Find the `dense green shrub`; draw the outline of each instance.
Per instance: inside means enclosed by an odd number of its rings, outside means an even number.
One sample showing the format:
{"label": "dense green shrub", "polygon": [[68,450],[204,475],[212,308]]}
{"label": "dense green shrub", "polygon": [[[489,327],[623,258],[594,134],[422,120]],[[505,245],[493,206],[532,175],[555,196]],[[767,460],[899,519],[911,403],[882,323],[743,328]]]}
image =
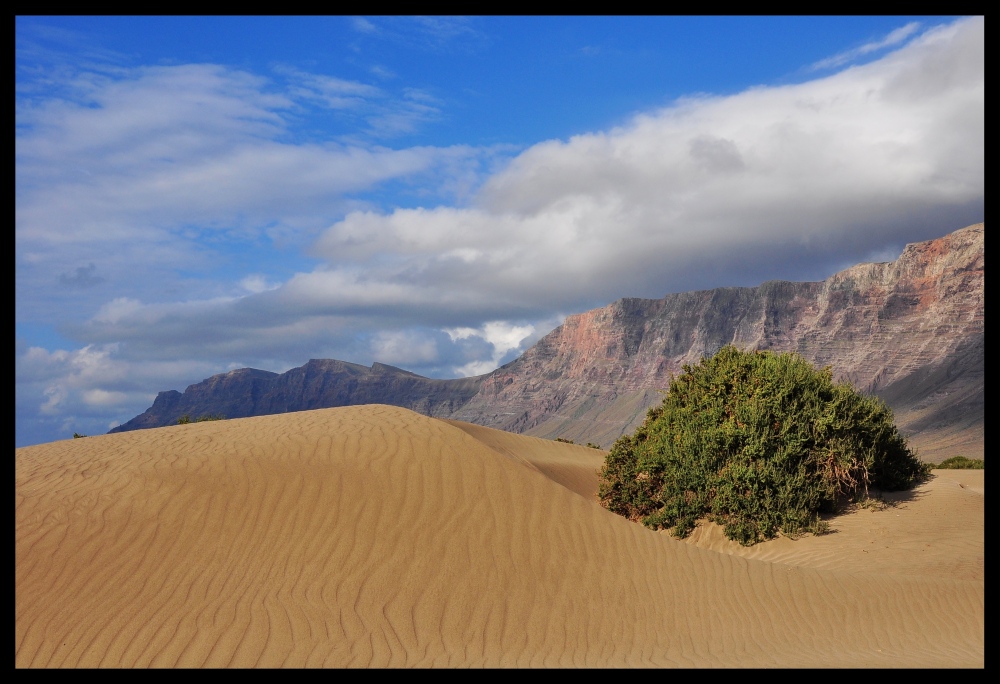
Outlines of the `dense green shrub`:
{"label": "dense green shrub", "polygon": [[931,467],[938,469],[984,469],[984,459],[970,459],[964,456],[957,456],[947,459],[939,464]]}
{"label": "dense green shrub", "polygon": [[833,383],[830,369],[817,370],[798,355],[745,351],[729,345],[696,366],[684,366],[684,374],[673,379],[661,405],[653,408],[633,435],[620,437],[613,445],[600,472],[599,499],[606,508],[655,529],[671,528],[677,537],[687,536],[701,517],[723,524],[727,537],[748,545],[786,533],[823,530],[819,512],[833,511],[839,503],[865,496],[869,486],[884,490],[907,489],[926,477],[930,468],[917,459],[895,427],[891,410],[879,399],[862,395],[849,385]]}

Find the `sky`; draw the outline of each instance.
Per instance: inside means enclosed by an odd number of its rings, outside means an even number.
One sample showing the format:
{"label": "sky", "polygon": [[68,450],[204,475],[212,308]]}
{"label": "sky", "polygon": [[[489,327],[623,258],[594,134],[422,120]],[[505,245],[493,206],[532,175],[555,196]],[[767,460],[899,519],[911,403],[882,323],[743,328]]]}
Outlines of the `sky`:
{"label": "sky", "polygon": [[15,343],[16,447],[105,432],[147,409],[157,395],[242,366],[282,372],[316,358],[394,365],[429,377],[452,378],[486,373],[516,357],[572,315],[622,299],[726,286],[755,286],[767,280],[821,280],[857,262],[894,260],[907,243],[932,239],[984,219],[984,18],[968,17],[18,17],[15,21]]}

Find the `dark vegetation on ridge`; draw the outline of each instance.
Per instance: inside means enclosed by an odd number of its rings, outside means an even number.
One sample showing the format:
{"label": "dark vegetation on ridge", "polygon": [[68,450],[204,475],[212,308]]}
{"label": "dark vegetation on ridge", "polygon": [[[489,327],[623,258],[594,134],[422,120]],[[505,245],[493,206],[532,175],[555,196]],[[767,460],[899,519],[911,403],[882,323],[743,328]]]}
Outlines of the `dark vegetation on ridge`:
{"label": "dark vegetation on ridge", "polygon": [[722,524],[727,537],[747,546],[786,533],[824,531],[819,512],[832,512],[841,503],[866,497],[870,486],[882,490],[908,489],[929,475],[930,465],[920,463],[894,425],[892,412],[879,398],[862,395],[847,383],[833,383],[831,369],[817,370],[796,354],[741,350],[730,344],[673,379],[661,405],[649,410],[646,420],[633,435],[620,437],[612,447],[600,472],[599,499],[607,509],[655,529],[672,528],[675,536],[686,537],[702,517]]}
{"label": "dark vegetation on ridge", "polygon": [[221,414],[206,414],[192,419],[189,414],[185,414],[177,419],[177,424],[180,425],[192,423],[216,421],[225,420],[225,416]]}

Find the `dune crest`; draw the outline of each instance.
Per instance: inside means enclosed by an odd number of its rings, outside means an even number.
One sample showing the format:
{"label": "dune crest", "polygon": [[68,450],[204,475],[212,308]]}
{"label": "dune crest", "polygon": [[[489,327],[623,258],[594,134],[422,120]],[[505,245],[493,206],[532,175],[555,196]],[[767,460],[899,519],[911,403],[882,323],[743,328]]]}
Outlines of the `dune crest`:
{"label": "dune crest", "polygon": [[[767,666],[984,667],[984,580],[928,570],[908,574],[746,557],[673,539],[604,511],[590,495],[603,452],[434,419],[393,406],[368,405],[160,428],[53,443],[15,450],[15,665],[19,667],[140,667]],[[929,501],[943,492],[932,487],[924,494]]]}

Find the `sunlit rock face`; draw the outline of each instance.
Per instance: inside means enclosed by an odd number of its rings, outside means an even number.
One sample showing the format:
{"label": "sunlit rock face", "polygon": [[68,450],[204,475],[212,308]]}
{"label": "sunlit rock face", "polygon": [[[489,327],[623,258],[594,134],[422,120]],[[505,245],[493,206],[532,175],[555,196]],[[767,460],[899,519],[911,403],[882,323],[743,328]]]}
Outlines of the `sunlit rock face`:
{"label": "sunlit rock face", "polygon": [[803,283],[771,281],[754,288],[727,288],[672,294],[657,300],[627,298],[603,308],[572,316],[518,359],[488,376],[477,394],[454,418],[529,434],[593,441],[606,447],[621,434],[631,432],[641,422],[648,407],[658,402],[671,377],[730,342],[744,348],[796,352],[818,366],[831,366],[836,379],[849,381],[862,391],[878,394],[894,409],[899,426],[926,458],[943,449],[966,449],[982,455],[984,375],[984,224],[973,225],[936,240],[908,245],[896,262],[859,264],[822,281]]}

